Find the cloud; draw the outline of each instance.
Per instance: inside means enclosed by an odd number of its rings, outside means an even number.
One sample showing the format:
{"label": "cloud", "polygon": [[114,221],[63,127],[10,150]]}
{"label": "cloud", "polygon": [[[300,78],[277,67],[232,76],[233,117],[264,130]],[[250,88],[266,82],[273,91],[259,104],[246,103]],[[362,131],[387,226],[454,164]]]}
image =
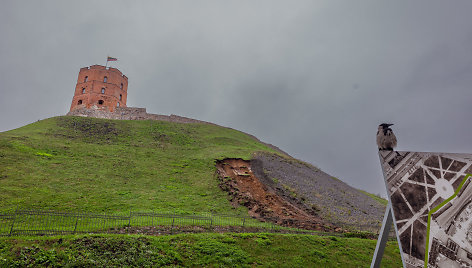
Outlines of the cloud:
{"label": "cloud", "polygon": [[4,131],[47,117],[64,114],[68,111],[79,69],[94,64],[104,64],[107,56],[117,57],[119,61],[112,64],[129,77],[128,106],[147,107],[149,113],[176,114],[213,122],[247,132],[325,170],[354,186],[375,193],[385,193],[374,141],[377,124],[385,121],[394,122],[400,150],[468,152],[472,150],[467,133],[472,130],[468,123],[472,58],[469,47],[472,40],[472,22],[469,17],[471,2],[459,1],[453,5],[439,1],[404,1],[386,2],[364,1],[347,2],[329,1],[299,1],[295,2],[273,1],[170,1],[166,2],[142,1],[135,3],[123,1],[81,1],[77,2],[47,1],[26,4],[7,0],[0,11],[0,114],[0,130]]}

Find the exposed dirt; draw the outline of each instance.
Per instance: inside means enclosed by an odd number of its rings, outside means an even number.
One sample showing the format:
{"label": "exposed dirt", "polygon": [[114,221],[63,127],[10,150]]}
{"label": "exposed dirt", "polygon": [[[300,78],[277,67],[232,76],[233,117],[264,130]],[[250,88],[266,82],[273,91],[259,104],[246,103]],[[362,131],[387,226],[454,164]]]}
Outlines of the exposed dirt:
{"label": "exposed dirt", "polygon": [[308,207],[297,201],[297,199],[278,193],[276,189],[267,184],[262,183],[253,173],[250,162],[242,159],[226,159],[222,160],[217,160],[216,165],[221,188],[229,193],[233,206],[243,205],[249,208],[249,214],[253,217],[265,221],[270,221],[282,226],[294,227],[313,230],[332,231],[342,232],[343,230],[323,221],[314,209]]}

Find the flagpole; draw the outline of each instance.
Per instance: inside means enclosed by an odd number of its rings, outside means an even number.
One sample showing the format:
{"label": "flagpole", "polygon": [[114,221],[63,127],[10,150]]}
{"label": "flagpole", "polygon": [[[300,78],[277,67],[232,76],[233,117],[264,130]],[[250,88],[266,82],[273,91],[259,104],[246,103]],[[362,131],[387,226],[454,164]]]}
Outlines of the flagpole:
{"label": "flagpole", "polygon": [[[115,58],[107,56],[107,61],[105,67],[107,68],[109,60],[110,61],[117,61],[117,58]],[[110,66],[109,68],[111,68]]]}

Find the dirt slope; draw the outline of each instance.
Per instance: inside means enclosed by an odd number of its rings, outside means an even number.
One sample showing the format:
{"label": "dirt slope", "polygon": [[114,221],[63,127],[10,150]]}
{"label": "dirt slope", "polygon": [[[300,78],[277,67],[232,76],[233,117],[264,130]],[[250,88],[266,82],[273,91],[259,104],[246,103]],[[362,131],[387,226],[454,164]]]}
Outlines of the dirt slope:
{"label": "dirt slope", "polygon": [[239,159],[227,159],[217,162],[217,167],[222,189],[229,192],[233,205],[243,205],[248,207],[252,216],[288,226],[308,227],[312,229],[330,229],[343,226],[357,227],[364,230],[369,227],[374,231],[379,228],[385,209],[384,205],[343,182],[308,164],[290,157],[286,157],[268,153],[257,153],[250,162]]}
{"label": "dirt slope", "polygon": [[234,206],[243,205],[249,208],[249,214],[254,217],[263,220],[274,222],[284,226],[299,227],[307,229],[322,230],[333,230],[332,226],[324,224],[320,218],[313,209],[306,207],[295,199],[285,198],[277,193],[272,187],[261,182],[254,174],[251,169],[251,162],[241,159],[225,159],[217,162],[217,172],[221,182],[220,186],[230,194],[232,202]]}

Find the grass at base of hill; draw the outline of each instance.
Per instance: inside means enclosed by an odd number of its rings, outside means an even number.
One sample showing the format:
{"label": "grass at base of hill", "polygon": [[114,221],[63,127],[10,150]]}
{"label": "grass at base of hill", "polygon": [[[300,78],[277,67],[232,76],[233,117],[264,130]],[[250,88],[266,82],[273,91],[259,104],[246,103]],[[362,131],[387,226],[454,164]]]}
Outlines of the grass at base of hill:
{"label": "grass at base of hill", "polygon": [[[254,266],[273,267],[369,267],[377,241],[368,239],[329,237],[302,235],[272,234],[262,233],[256,234],[242,233],[238,234],[230,233],[223,234],[211,233],[204,234],[184,234],[164,236],[110,235],[83,235],[77,236],[0,238],[0,267],[44,267],[59,266],[82,267],[119,267],[123,266],[144,267],[168,266],[177,267],[250,267]],[[402,267],[401,260],[397,242],[388,242],[382,263],[382,267]]]}

